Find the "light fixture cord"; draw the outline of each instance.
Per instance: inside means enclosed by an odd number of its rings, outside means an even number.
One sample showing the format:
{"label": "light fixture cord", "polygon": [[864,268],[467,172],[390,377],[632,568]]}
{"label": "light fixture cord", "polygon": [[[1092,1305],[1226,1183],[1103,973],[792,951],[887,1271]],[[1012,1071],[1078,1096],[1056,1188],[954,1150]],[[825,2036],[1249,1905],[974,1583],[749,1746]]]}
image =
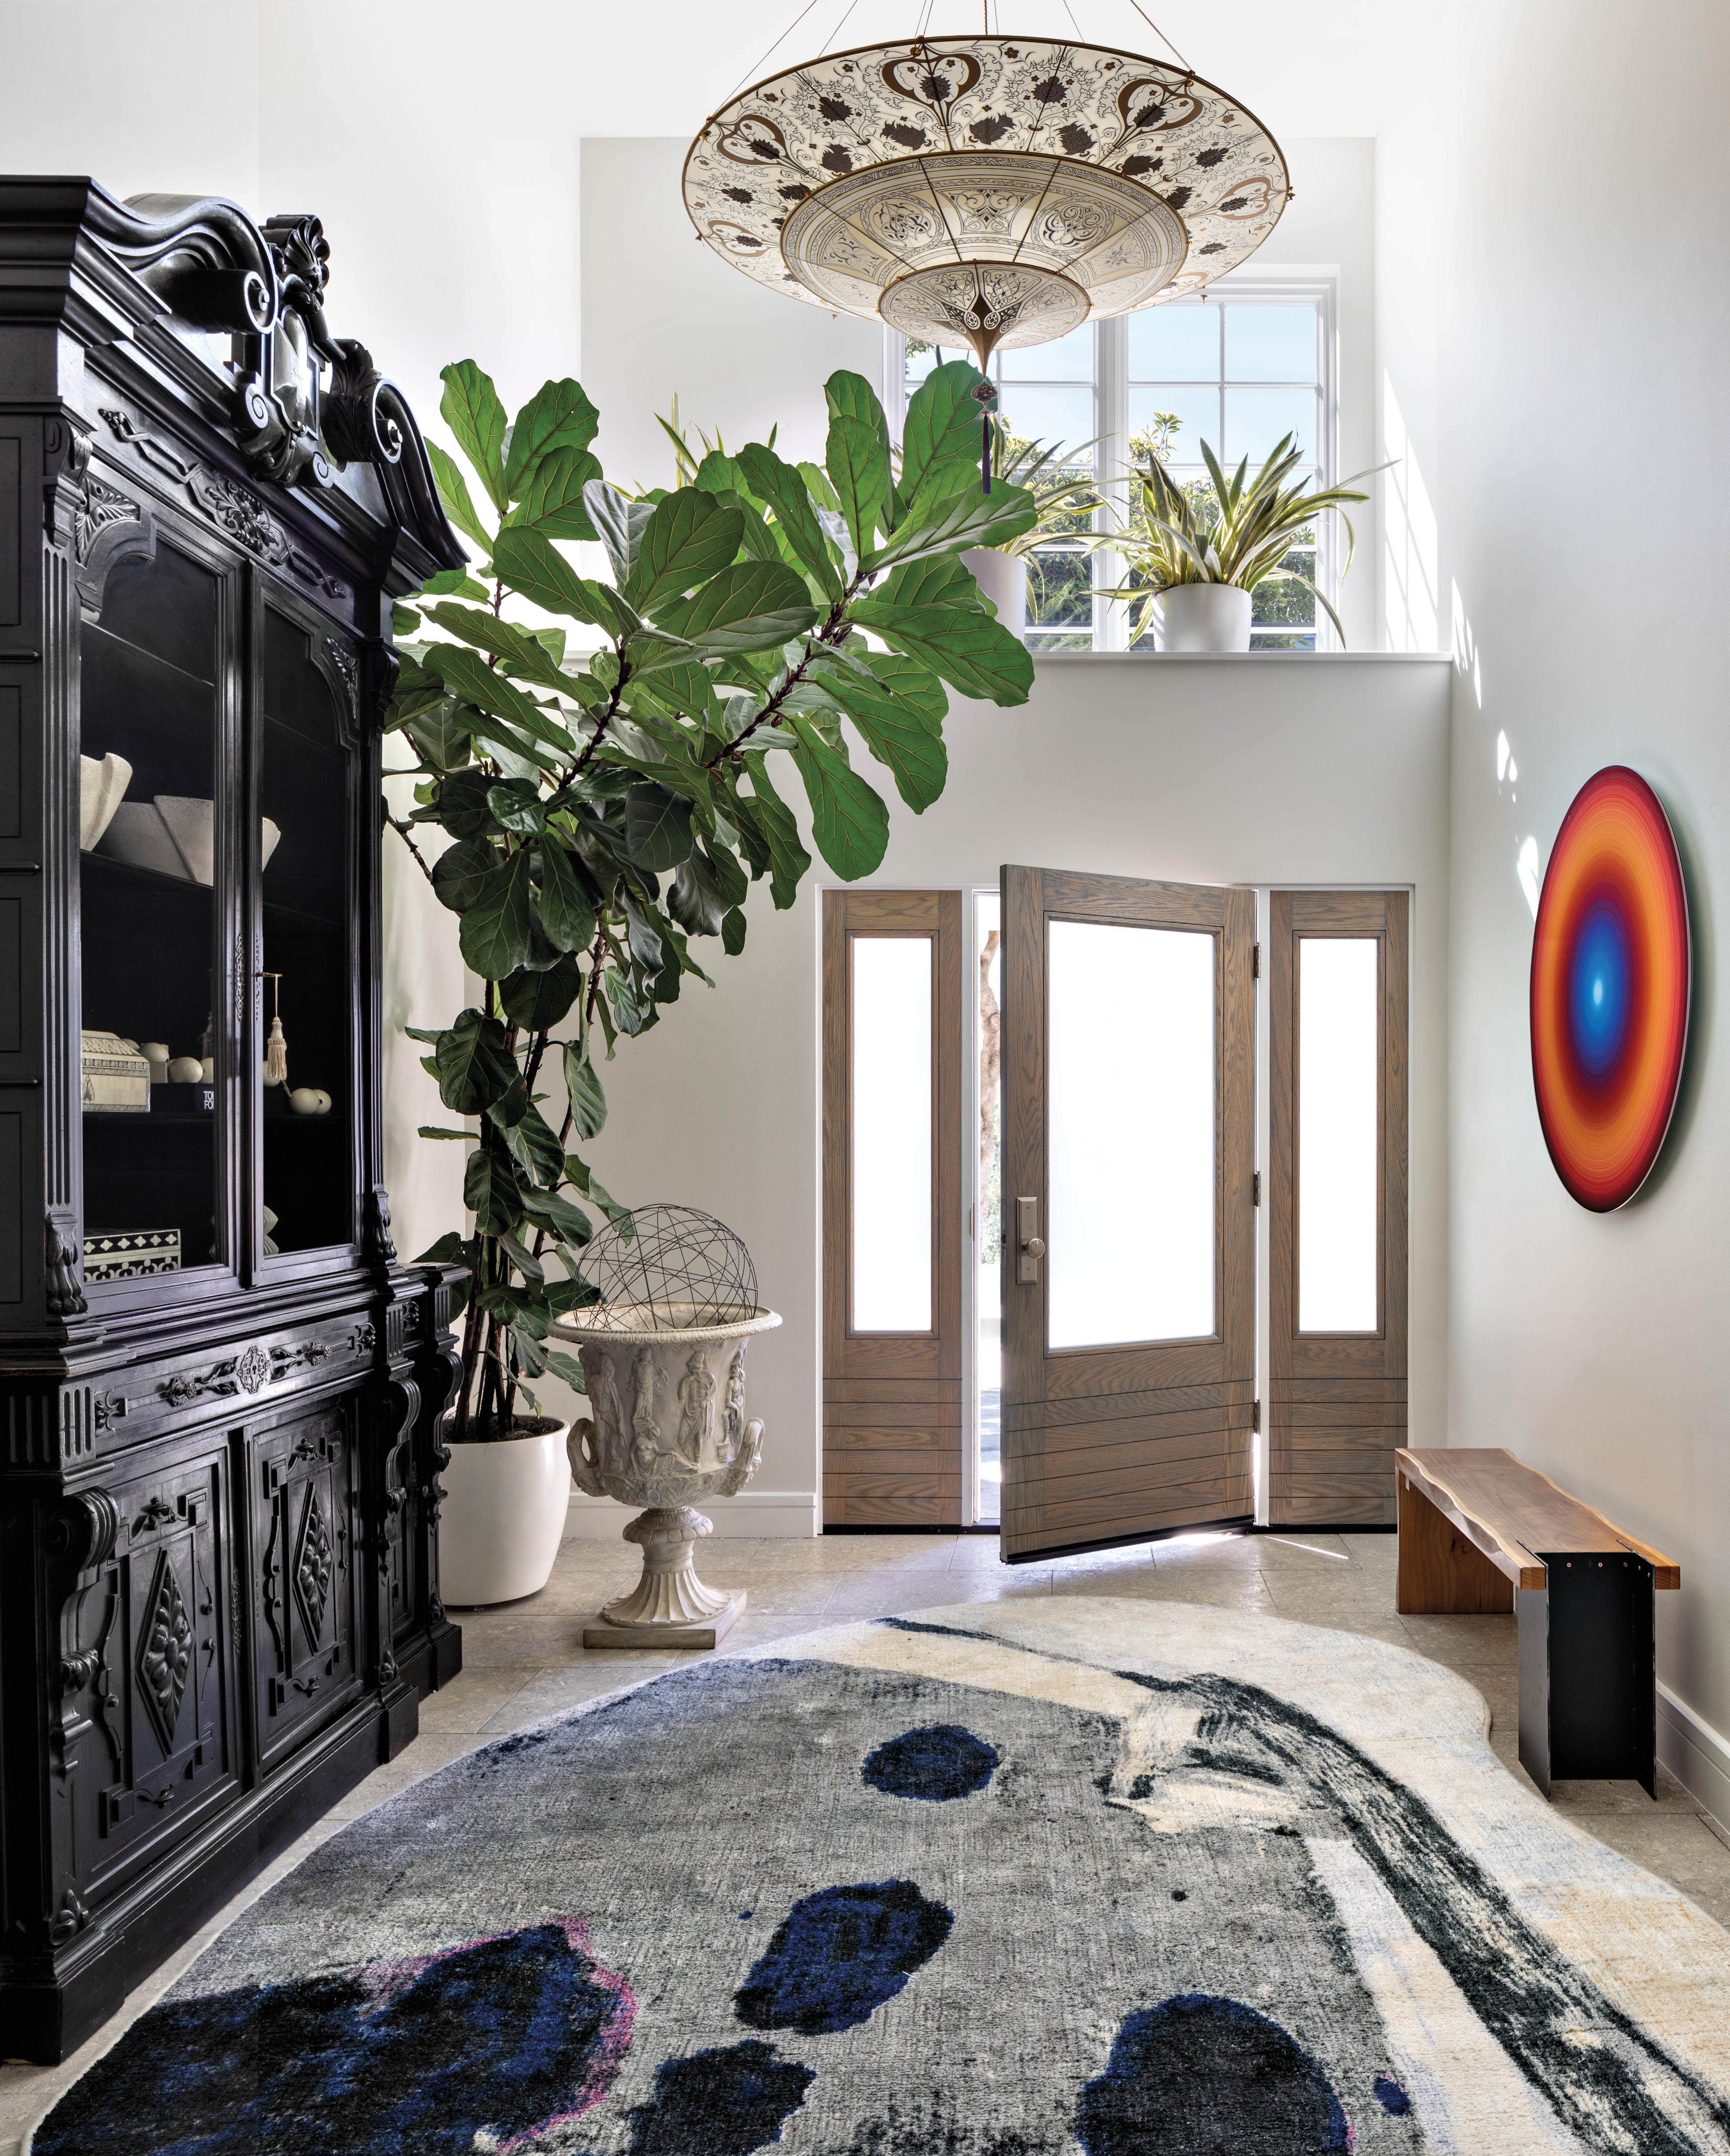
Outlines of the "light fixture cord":
{"label": "light fixture cord", "polygon": [[764,64],[775,50],[779,48],[798,26],[816,4],[816,0],[807,0],[807,4],[773,42],[753,66],[747,69],[721,102],[724,107],[746,83],[762,80],[761,71]]}
{"label": "light fixture cord", "polygon": [[819,49],[819,58],[837,40],[843,27],[858,4],[858,0],[849,0],[849,3],[842,16]]}
{"label": "light fixture cord", "polygon": [[1193,75],[1194,71],[1188,62],[1167,35],[1139,4],[1139,0],[1129,0],[1136,12],[1173,54],[1188,74]]}

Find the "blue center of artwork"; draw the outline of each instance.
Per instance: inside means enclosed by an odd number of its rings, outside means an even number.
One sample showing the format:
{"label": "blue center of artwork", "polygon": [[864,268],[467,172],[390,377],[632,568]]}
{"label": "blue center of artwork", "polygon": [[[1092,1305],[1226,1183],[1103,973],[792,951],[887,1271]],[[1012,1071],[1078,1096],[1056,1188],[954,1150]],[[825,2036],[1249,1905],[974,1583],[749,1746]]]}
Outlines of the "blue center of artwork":
{"label": "blue center of artwork", "polygon": [[901,1992],[911,1975],[942,1948],[954,1922],[951,1910],[927,1898],[909,1881],[894,1881],[825,1888],[796,1902],[734,1998],[738,2019],[757,2029],[790,2028],[807,2035],[833,2034],[865,2022],[876,2008]]}
{"label": "blue center of artwork", "polygon": [[1584,1071],[1594,1080],[1602,1080],[1614,1068],[1626,1039],[1632,998],[1630,955],[1625,925],[1614,907],[1599,901],[1587,911],[1576,937],[1569,984],[1570,1030],[1574,1051]]}
{"label": "blue center of artwork", "polygon": [[913,1729],[877,1747],[865,1758],[862,1771],[865,1782],[890,1795],[927,1801],[945,1801],[963,1798],[985,1787],[1000,1761],[997,1749],[961,1726],[942,1723]]}

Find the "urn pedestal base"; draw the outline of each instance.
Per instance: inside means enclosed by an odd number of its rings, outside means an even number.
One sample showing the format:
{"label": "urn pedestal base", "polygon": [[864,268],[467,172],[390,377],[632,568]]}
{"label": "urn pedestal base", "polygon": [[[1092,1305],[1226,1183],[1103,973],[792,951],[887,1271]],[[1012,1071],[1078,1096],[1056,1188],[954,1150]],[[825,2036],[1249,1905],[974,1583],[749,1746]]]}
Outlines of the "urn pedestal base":
{"label": "urn pedestal base", "polygon": [[640,1647],[713,1649],[747,1607],[747,1591],[709,1589],[696,1576],[693,1552],[696,1541],[712,1532],[712,1522],[690,1507],[650,1507],[626,1526],[623,1537],[640,1545],[644,1554],[644,1571],[633,1591],[605,1604],[597,1622],[584,1628],[584,1649]]}

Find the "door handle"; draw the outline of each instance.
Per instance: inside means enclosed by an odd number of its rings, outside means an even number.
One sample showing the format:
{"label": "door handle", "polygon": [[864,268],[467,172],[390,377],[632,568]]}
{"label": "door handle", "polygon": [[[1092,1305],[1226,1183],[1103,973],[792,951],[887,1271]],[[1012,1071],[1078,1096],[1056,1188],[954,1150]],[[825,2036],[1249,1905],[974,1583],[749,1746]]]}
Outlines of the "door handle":
{"label": "door handle", "polygon": [[1016,1199],[1018,1253],[1017,1284],[1037,1284],[1040,1279],[1040,1263],[1046,1251],[1046,1245],[1037,1232],[1038,1200],[1032,1197],[1022,1197]]}

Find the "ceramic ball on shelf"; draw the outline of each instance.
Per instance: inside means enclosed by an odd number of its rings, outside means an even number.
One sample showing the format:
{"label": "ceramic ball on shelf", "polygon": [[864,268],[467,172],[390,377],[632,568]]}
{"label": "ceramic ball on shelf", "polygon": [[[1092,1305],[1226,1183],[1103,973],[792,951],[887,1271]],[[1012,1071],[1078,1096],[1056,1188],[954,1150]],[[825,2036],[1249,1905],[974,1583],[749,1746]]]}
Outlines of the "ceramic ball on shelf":
{"label": "ceramic ball on shelf", "polygon": [[140,1050],[150,1067],[149,1075],[151,1084],[166,1081],[172,1052],[166,1044],[147,1040],[140,1045]]}
{"label": "ceramic ball on shelf", "polygon": [[266,1089],[275,1087],[282,1082],[279,1077],[271,1072],[267,1060],[261,1067],[262,1083]]}
{"label": "ceramic ball on shelf", "polygon": [[171,1059],[167,1066],[167,1076],[170,1081],[180,1084],[197,1084],[203,1079],[203,1067],[201,1059],[192,1056],[180,1056]]}
{"label": "ceramic ball on shelf", "polygon": [[333,1102],[331,1095],[322,1089],[314,1089],[318,1102],[318,1113],[322,1114],[329,1113]]}
{"label": "ceramic ball on shelf", "polygon": [[202,1082],[208,1085],[214,1083],[216,1073],[214,1058],[207,1056],[202,1059],[200,1065],[200,1078]]}
{"label": "ceramic ball on shelf", "polygon": [[290,1091],[287,1096],[290,1109],[296,1114],[303,1116],[315,1116],[326,1111],[321,1105],[321,1096],[314,1088],[297,1087]]}

